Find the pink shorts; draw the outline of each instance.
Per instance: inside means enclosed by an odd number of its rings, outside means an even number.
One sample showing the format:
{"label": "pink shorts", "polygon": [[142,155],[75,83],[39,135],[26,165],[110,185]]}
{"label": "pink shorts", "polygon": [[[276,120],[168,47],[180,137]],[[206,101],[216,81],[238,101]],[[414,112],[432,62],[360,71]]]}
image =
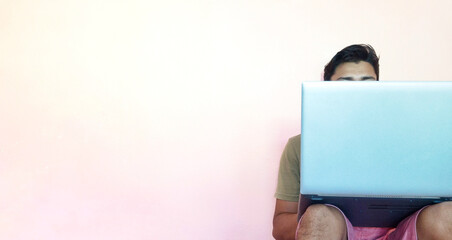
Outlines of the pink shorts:
{"label": "pink shorts", "polygon": [[347,226],[347,230],[348,240],[417,240],[416,222],[419,214],[425,207],[419,210],[408,217],[398,224],[397,228],[389,228],[367,227],[353,227],[351,223],[340,209],[333,205],[325,204],[337,208],[341,212],[344,217]]}

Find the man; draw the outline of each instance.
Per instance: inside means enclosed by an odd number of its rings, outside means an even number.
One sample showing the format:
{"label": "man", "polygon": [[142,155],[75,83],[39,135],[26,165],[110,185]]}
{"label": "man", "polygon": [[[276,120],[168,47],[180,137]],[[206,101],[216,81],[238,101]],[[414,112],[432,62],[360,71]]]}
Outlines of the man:
{"label": "man", "polygon": [[[337,208],[331,205],[324,205],[318,204],[309,206],[301,220],[297,223],[297,217],[300,180],[299,158],[300,154],[300,134],[289,139],[281,157],[277,189],[275,194],[276,202],[273,224],[273,235],[277,240],[310,239],[353,240],[357,239],[400,240],[407,240],[452,239],[452,202],[446,202],[425,207],[404,220],[395,228],[381,228],[353,227],[343,213]],[[338,52],[324,68],[324,81],[331,81],[345,80],[352,81],[363,81],[368,80],[379,81],[379,59],[371,45],[351,45]]]}

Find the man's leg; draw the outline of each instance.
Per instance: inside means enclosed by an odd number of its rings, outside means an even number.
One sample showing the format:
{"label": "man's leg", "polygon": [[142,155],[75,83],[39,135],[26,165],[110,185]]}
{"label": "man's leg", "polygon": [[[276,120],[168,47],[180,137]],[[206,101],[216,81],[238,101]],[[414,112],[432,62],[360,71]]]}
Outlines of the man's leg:
{"label": "man's leg", "polygon": [[308,207],[302,218],[297,230],[297,240],[315,240],[320,239],[343,240],[347,240],[347,229],[346,222],[341,212],[337,209],[333,207],[319,204],[315,204]]}
{"label": "man's leg", "polygon": [[451,239],[452,235],[452,202],[444,202],[434,205],[430,206],[426,208],[420,213],[416,224],[417,234],[419,240],[442,240]]}

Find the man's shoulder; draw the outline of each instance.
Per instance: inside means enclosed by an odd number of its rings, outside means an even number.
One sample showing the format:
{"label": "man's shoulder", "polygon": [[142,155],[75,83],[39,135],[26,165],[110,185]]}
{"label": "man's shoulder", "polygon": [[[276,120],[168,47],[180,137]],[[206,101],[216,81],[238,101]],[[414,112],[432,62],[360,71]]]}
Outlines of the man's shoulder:
{"label": "man's shoulder", "polygon": [[301,136],[300,134],[289,138],[286,148],[287,154],[292,157],[298,159],[300,154]]}
{"label": "man's shoulder", "polygon": [[291,144],[300,145],[301,141],[301,134],[294,136],[290,138],[289,139],[289,143]]}

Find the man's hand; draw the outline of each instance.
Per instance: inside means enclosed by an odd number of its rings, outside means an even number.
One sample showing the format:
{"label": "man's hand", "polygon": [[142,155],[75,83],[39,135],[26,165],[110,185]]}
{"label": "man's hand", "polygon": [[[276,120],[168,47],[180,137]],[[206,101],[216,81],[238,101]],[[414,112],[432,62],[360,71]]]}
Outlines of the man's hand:
{"label": "man's hand", "polygon": [[298,224],[297,220],[298,202],[293,202],[277,199],[276,202],[275,211],[273,219],[273,229],[272,233],[273,237],[277,240],[284,240],[288,239],[292,240],[296,238],[295,237],[296,229]]}

